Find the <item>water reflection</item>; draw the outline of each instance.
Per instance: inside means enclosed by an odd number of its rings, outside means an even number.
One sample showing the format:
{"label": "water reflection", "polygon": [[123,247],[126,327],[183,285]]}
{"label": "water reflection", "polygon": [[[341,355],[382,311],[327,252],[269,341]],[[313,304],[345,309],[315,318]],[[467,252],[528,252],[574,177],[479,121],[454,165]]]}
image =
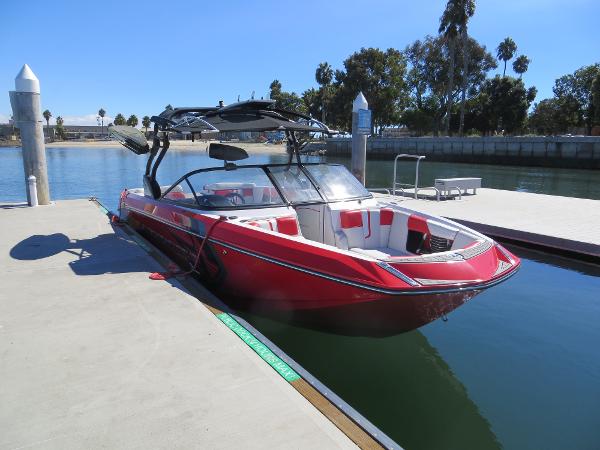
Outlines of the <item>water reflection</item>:
{"label": "water reflection", "polygon": [[483,292],[475,301],[469,302],[449,315],[448,323],[438,320],[415,331],[382,337],[349,335],[331,329],[294,322],[276,321],[260,315],[242,312],[243,317],[325,384],[405,448],[415,449],[460,448],[594,448],[600,439],[600,416],[596,413],[600,399],[600,352],[596,349],[600,338],[600,266],[511,246],[510,250],[522,258],[523,266],[517,275],[501,285]]}
{"label": "water reflection", "polygon": [[421,332],[415,331],[383,339],[344,336],[326,331],[286,324],[247,313],[241,315],[287,353],[403,447],[411,449],[498,449],[500,446],[488,422],[480,413],[477,406],[470,398],[466,389]]}
{"label": "water reflection", "polygon": [[326,308],[307,310],[274,309],[271,300],[239,298],[236,292],[221,292],[217,289],[214,293],[221,298],[231,307],[239,311],[245,311],[254,316],[259,316],[290,325],[311,329],[316,331],[327,330],[327,332],[344,336],[357,336],[378,338],[393,336],[413,330],[447,315],[482,291],[473,291],[449,293],[437,295],[405,296],[391,297],[375,301],[368,301]]}
{"label": "water reflection", "polygon": [[600,277],[600,265],[557,255],[553,255],[540,251],[511,244],[504,244],[507,248],[514,249],[514,253],[524,257],[525,258],[530,261],[545,265],[548,265],[559,269],[563,269],[576,272],[580,274],[589,276]]}

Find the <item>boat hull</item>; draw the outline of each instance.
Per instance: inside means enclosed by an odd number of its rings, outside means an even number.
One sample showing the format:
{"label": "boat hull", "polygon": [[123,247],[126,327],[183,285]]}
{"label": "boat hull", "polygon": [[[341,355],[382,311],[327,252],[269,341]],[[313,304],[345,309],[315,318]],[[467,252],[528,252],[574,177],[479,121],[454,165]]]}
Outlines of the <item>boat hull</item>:
{"label": "boat hull", "polygon": [[[412,330],[447,314],[475,296],[485,288],[497,283],[513,274],[512,270],[493,280],[476,286],[410,289],[391,285],[384,270],[360,260],[339,261],[340,255],[329,255],[322,249],[315,251],[293,241],[275,242],[275,248],[288,245],[284,251],[288,258],[284,259],[263,245],[253,248],[253,236],[246,240],[223,239],[227,232],[217,233],[218,223],[213,235],[200,251],[203,240],[200,236],[210,227],[209,223],[196,223],[195,227],[184,226],[186,221],[170,221],[174,210],[160,212],[160,205],[143,210],[133,207],[128,210],[127,217],[128,223],[165,253],[184,269],[195,265],[194,273],[214,293],[231,307],[285,321],[334,330],[346,334],[389,334]],[[334,258],[347,273],[313,270],[314,266],[324,268],[333,264]],[[186,222],[202,221],[202,216]]]}

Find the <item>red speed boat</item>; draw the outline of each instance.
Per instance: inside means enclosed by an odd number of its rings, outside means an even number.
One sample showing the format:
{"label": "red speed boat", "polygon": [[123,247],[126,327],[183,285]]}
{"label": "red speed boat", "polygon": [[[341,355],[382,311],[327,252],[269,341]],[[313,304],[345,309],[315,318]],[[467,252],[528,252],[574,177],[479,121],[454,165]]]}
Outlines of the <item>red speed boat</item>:
{"label": "red speed boat", "polygon": [[[120,216],[177,262],[184,270],[193,272],[222,299],[254,311],[273,311],[296,316],[318,313],[335,324],[358,318],[371,321],[371,326],[408,330],[418,327],[448,313],[478,293],[503,281],[515,273],[520,264],[519,259],[495,241],[455,222],[413,211],[391,201],[375,198],[344,166],[333,164],[310,164],[301,162],[299,136],[313,132],[330,133],[326,126],[305,116],[276,109],[270,101],[249,101],[223,107],[169,109],[154,118],[154,141],[151,149],[142,133],[129,127],[111,127],[111,134],[136,153],[150,153],[142,189],[124,189],[120,202]],[[214,143],[209,145],[209,156],[222,162],[216,167],[190,171],[169,187],[160,187],[156,179],[156,171],[169,146],[169,133],[190,133],[194,136],[205,136],[224,131],[285,131],[291,158],[286,164],[240,165],[236,162],[248,157],[242,148]]]}

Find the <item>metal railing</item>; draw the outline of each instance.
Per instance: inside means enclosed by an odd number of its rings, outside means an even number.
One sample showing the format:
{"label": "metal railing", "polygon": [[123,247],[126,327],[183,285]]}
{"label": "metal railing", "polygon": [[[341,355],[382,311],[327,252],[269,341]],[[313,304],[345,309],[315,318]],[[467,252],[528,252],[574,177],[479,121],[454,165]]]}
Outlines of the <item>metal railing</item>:
{"label": "metal railing", "polygon": [[386,194],[391,195],[391,193],[390,189],[386,188],[368,188],[368,191],[373,192],[382,192]]}
{"label": "metal railing", "polygon": [[[431,190],[435,192],[436,201],[441,201],[441,193],[440,189],[434,186],[424,187],[419,187],[419,172],[421,160],[426,159],[426,156],[422,155],[398,154],[394,160],[393,180],[391,189],[385,188],[368,188],[369,191],[374,192],[382,192],[392,196],[400,195],[404,198],[408,192],[413,194],[414,198],[418,199],[419,192]],[[399,182],[397,178],[398,176],[397,166],[398,160],[403,159],[402,158],[416,160],[415,175],[415,179],[414,184]],[[447,192],[449,195],[453,191],[457,191],[459,200],[463,199],[461,189],[457,186],[447,187]],[[415,192],[409,192],[406,189],[413,189]]]}
{"label": "metal railing", "polygon": [[[427,187],[419,187],[419,174],[420,162],[427,157],[422,155],[398,154],[394,160],[393,182],[392,187],[392,195],[396,195],[396,191],[400,191],[403,197],[405,194],[405,188],[410,188],[414,189],[414,198],[418,200],[418,192],[425,190],[434,190],[436,193],[436,197],[439,201],[440,196],[440,192],[435,186]],[[402,158],[416,160],[415,175],[415,180],[414,185],[405,183],[401,183],[397,181],[397,164],[399,159]]]}

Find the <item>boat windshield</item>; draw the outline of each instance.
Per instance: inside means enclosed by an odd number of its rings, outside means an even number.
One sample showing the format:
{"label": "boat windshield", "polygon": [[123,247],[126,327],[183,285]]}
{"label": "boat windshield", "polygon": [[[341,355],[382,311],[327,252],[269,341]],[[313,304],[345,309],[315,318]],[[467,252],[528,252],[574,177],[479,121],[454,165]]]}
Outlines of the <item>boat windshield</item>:
{"label": "boat windshield", "polygon": [[317,190],[304,172],[296,165],[269,167],[270,172],[286,198],[292,203],[304,203],[317,201],[322,202],[322,199]]}
{"label": "boat windshield", "polygon": [[372,197],[362,184],[343,166],[335,164],[308,164],[303,166],[283,165],[251,166],[240,166],[233,169],[219,168],[202,169],[190,173],[182,178],[165,193],[163,198],[196,207],[214,209],[231,209],[231,207],[258,207],[281,206],[287,203],[296,204],[346,200]]}
{"label": "boat windshield", "polygon": [[368,191],[344,166],[336,165],[319,164],[317,165],[306,165],[305,168],[310,174],[320,187],[320,192],[325,196],[328,201],[337,201],[358,198],[373,197]]}
{"label": "boat windshield", "polygon": [[201,207],[218,208],[225,208],[233,206],[249,206],[254,207],[284,205],[283,200],[262,168],[256,167],[240,167],[233,170],[220,169],[200,171],[189,175],[166,194],[165,198],[191,204],[196,203],[195,198],[197,199],[197,205]]}

